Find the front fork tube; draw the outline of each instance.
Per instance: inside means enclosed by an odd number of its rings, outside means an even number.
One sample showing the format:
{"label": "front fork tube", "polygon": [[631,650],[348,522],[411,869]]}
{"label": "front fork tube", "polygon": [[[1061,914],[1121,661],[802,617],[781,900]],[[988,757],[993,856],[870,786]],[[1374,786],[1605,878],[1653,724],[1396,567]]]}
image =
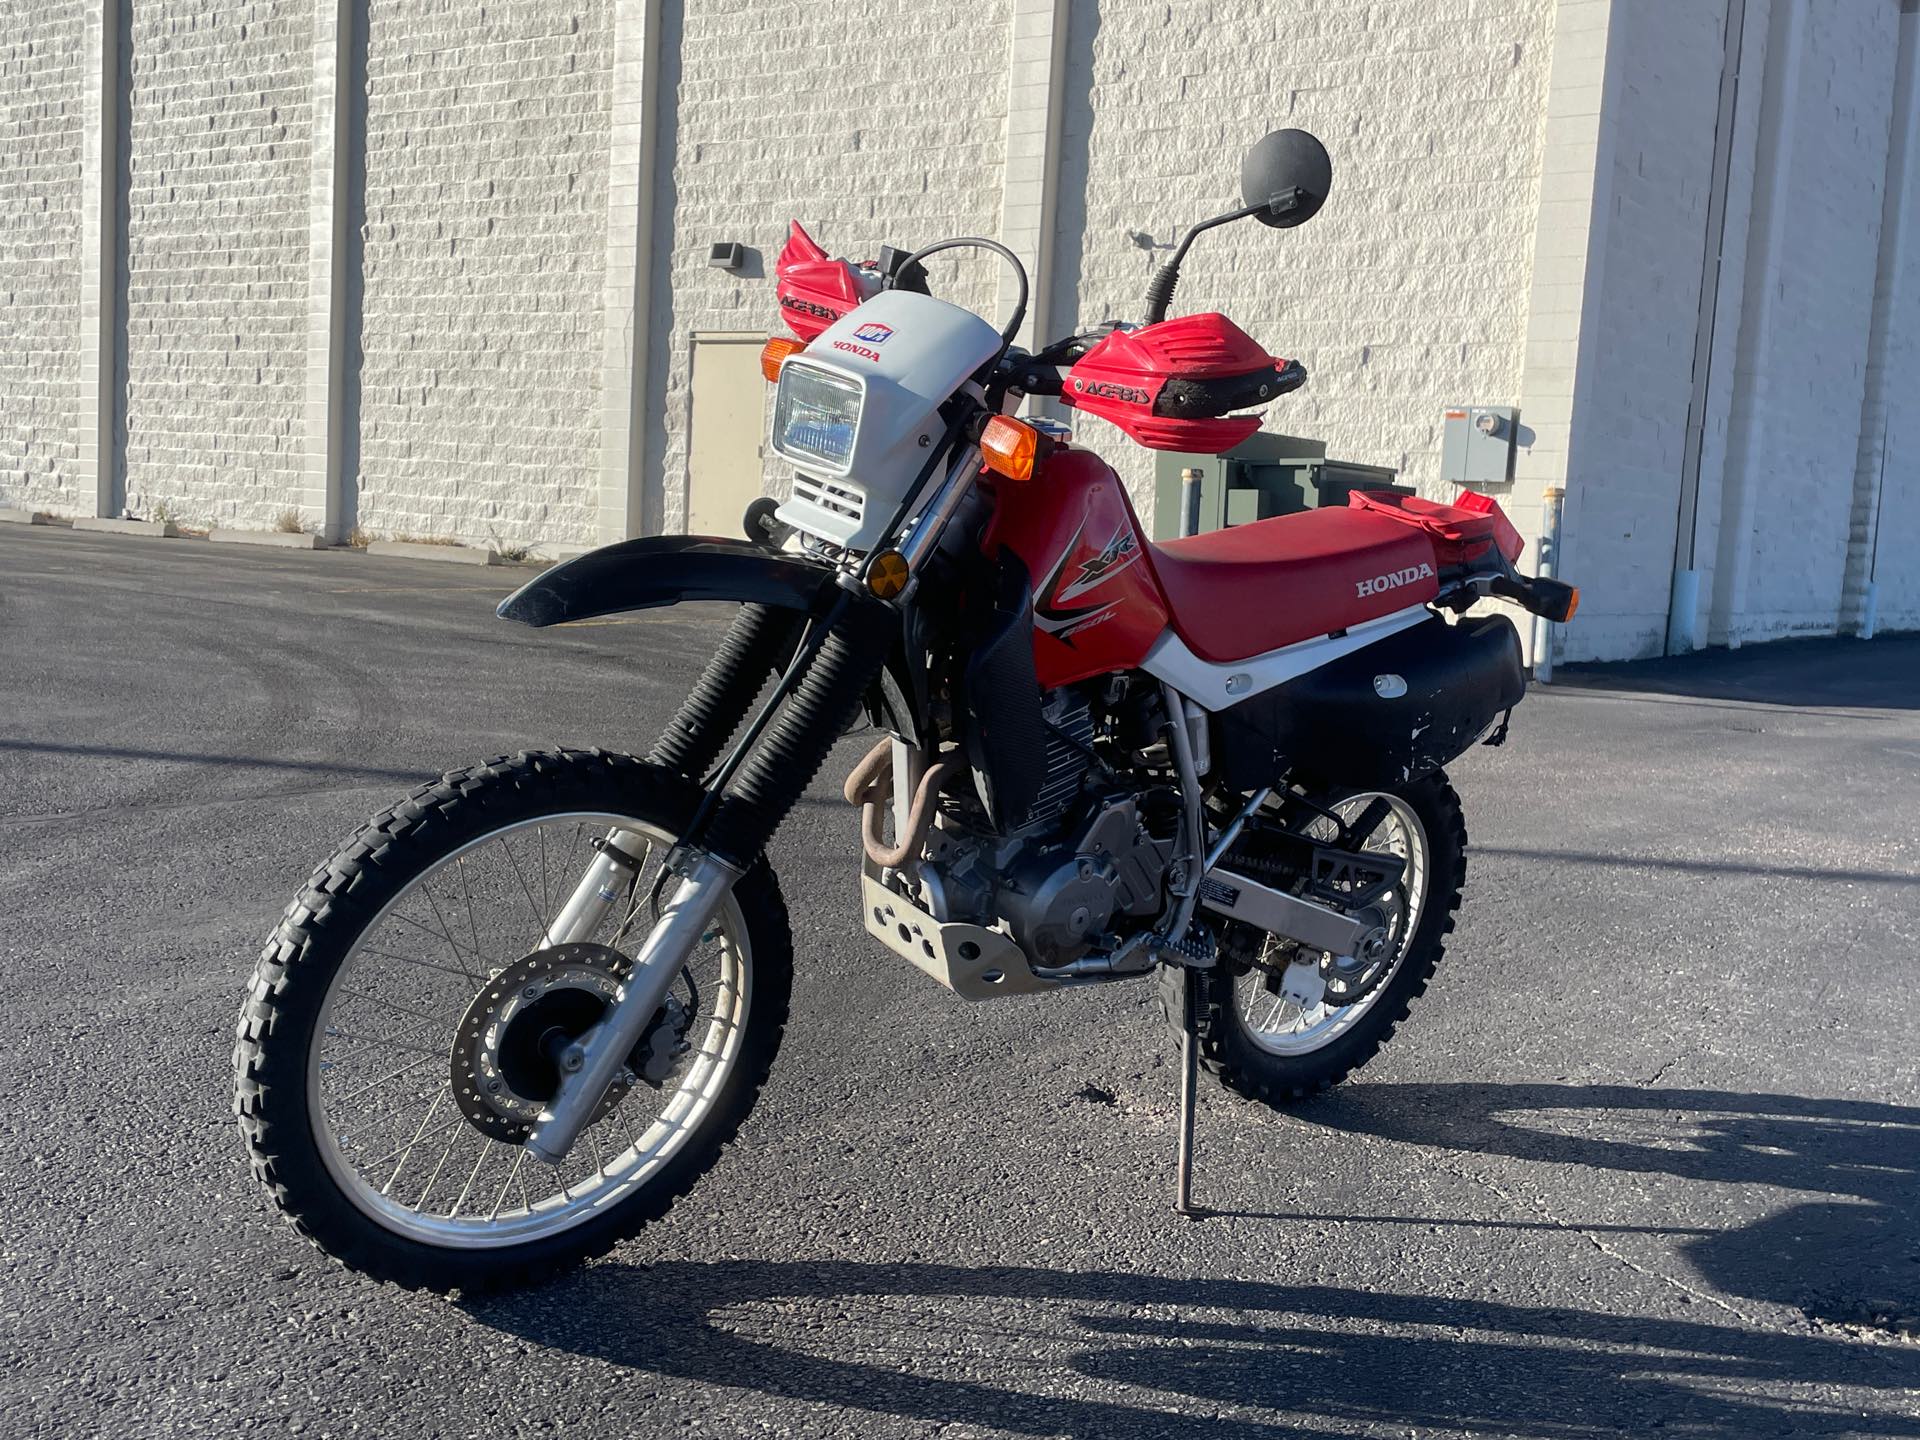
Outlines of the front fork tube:
{"label": "front fork tube", "polygon": [[634,832],[615,828],[599,842],[599,852],[543,936],[543,944],[548,947],[591,940],[598,933],[607,916],[629,891],[632,878],[645,868],[653,842]]}
{"label": "front fork tube", "polygon": [[561,1084],[524,1144],[534,1158],[556,1165],[563,1160],[583,1132],[601,1096],[620,1074],[660,1008],[678,974],[730,892],[740,872],[712,855],[689,854],[684,876],[637,956],[620,998],[596,1027],[560,1055]]}
{"label": "front fork tube", "polygon": [[[822,624],[824,633],[817,651],[798,660],[742,743],[761,742],[739,765],[726,765],[668,864],[681,880],[643,944],[618,999],[599,1023],[560,1055],[561,1083],[524,1144],[536,1159],[558,1165],[576,1143],[606,1090],[618,1077],[738,878],[760,855],[771,835],[817,773],[885,658],[898,617],[883,605],[848,595]],[[616,830],[581,880],[546,938],[550,945],[593,935],[621,894],[620,875],[644,838]],[[791,693],[784,712],[768,724],[772,709]],[[719,793],[731,778],[737,781],[734,792]],[[715,677],[718,692],[727,677]]]}

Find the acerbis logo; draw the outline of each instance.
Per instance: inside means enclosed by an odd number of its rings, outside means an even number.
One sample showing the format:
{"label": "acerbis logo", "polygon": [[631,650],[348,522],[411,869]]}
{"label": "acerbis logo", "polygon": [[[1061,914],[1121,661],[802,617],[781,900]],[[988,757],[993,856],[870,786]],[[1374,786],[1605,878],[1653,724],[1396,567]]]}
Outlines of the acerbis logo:
{"label": "acerbis logo", "polygon": [[857,328],[853,334],[854,339],[873,345],[884,344],[894,333],[892,327],[880,322],[868,322]]}
{"label": "acerbis logo", "polygon": [[1424,578],[1435,578],[1435,572],[1431,564],[1423,564],[1380,575],[1357,582],[1357,596],[1366,597],[1390,589],[1404,586]]}
{"label": "acerbis logo", "polygon": [[1152,398],[1147,391],[1134,387],[1125,386],[1109,382],[1090,382],[1077,378],[1074,382],[1076,393],[1097,398],[1113,399],[1137,405],[1148,405]]}
{"label": "acerbis logo", "polygon": [[830,321],[838,320],[843,312],[837,311],[817,303],[789,295],[781,295],[778,303],[784,308],[806,315]]}

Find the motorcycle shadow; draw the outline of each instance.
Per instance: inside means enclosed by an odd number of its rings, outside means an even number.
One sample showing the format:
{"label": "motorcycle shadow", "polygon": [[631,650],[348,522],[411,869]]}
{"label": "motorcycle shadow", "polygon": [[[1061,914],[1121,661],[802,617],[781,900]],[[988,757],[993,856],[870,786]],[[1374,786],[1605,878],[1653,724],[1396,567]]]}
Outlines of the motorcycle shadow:
{"label": "motorcycle shadow", "polygon": [[[1410,1144],[1693,1182],[1663,1195],[1650,1185],[1638,1193],[1644,1226],[1553,1225],[1568,1230],[1626,1229],[1674,1235],[1681,1255],[1713,1291],[1797,1308],[1816,1322],[1884,1327],[1920,1339],[1920,1110],[1877,1102],[1693,1089],[1644,1089],[1620,1085],[1442,1083],[1361,1085],[1334,1092],[1297,1112],[1306,1121]],[[1755,1223],[1729,1226],[1715,1186],[1753,1186],[1787,1193],[1789,1200]],[[1661,1224],[1663,1202],[1687,1207],[1676,1223]],[[1530,1222],[1417,1221],[1493,1228]]]}
{"label": "motorcycle shadow", "polygon": [[[905,1419],[1050,1436],[1331,1436],[1364,1424],[1596,1436],[1683,1426],[1692,1433],[1743,1437],[1776,1432],[1920,1436],[1910,1397],[1920,1375],[1913,1348],[1804,1330],[1617,1315],[1578,1308],[1232,1279],[924,1263],[728,1260],[599,1265],[541,1294],[471,1302],[473,1318],[504,1332],[638,1371]],[[1597,1086],[1362,1086],[1311,1107],[1302,1118],[1421,1143],[1733,1184],[1778,1184],[1822,1196],[1735,1232],[1655,1225],[1624,1227],[1689,1235],[1682,1248],[1708,1281],[1731,1294],[1771,1295],[1802,1283],[1822,1263],[1785,1244],[1791,1230],[1819,1234],[1825,1261],[1852,1246],[1875,1247],[1888,1270],[1917,1270],[1912,1194],[1920,1111],[1857,1102]],[[1540,1127],[1540,1113],[1690,1114],[1698,1143],[1633,1141],[1586,1126]]]}

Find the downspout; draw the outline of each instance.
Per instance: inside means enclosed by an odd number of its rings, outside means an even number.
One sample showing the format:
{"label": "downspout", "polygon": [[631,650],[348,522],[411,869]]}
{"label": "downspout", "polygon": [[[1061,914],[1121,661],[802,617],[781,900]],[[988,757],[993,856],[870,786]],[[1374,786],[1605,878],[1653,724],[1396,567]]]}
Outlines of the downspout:
{"label": "downspout", "polygon": [[1705,245],[1697,314],[1690,403],[1684,443],[1665,654],[1671,655],[1695,650],[1699,603],[1700,577],[1697,560],[1700,479],[1726,233],[1726,216],[1747,5],[1747,0],[1729,0],[1705,231]]}
{"label": "downspout", "polygon": [[1745,610],[1752,556],[1752,529],[1759,488],[1754,472],[1761,455],[1761,428],[1767,409],[1769,369],[1779,282],[1777,263],[1786,246],[1790,211],[1788,183],[1799,88],[1800,56],[1806,9],[1805,0],[1775,0],[1770,22],[1755,180],[1755,217],[1745,271],[1744,312],[1737,350],[1720,538],[1722,558],[1715,571],[1714,619],[1730,649],[1742,643],[1736,623]]}
{"label": "downspout", "polygon": [[1905,253],[1907,206],[1915,165],[1916,38],[1920,35],[1920,0],[1902,0],[1886,183],[1883,200],[1874,301],[1871,322],[1839,630],[1871,639],[1875,628],[1877,605],[1876,568],[1879,515],[1885,471],[1891,336],[1910,279],[1901,263]]}

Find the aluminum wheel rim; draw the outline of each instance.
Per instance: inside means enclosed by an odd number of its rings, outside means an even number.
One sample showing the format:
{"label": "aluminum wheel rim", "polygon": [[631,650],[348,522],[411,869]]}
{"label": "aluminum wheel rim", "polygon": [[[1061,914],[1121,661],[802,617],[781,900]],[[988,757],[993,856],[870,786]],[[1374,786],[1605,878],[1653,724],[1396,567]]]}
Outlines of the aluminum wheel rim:
{"label": "aluminum wheel rim", "polygon": [[[1415,810],[1399,796],[1382,792],[1367,792],[1348,797],[1328,808],[1348,822],[1373,800],[1386,801],[1390,811],[1362,847],[1363,851],[1394,853],[1407,861],[1402,883],[1390,897],[1390,932],[1395,951],[1386,973],[1372,990],[1351,1005],[1335,1007],[1321,1003],[1306,1009],[1266,989],[1267,973],[1254,969],[1236,979],[1233,1010],[1242,1031],[1261,1051],[1287,1058],[1315,1053],[1339,1039],[1375,1006],[1400,970],[1423,915],[1429,886],[1430,852],[1424,828]],[[1331,824],[1321,817],[1306,829],[1309,834],[1331,839]],[[1263,960],[1277,945],[1270,937],[1263,945]]]}
{"label": "aluminum wheel rim", "polygon": [[[307,1055],[308,1109],[317,1146],[330,1174],[356,1209],[388,1229],[439,1248],[485,1249],[526,1243],[571,1230],[635,1194],[686,1146],[714,1108],[742,1050],[751,997],[751,953],[742,911],[729,894],[701,946],[714,960],[701,984],[700,1010],[687,1037],[689,1054],[660,1092],[638,1085],[607,1116],[591,1125],[557,1171],[526,1157],[525,1149],[483,1136],[460,1115],[448,1082],[447,1050],[460,1015],[444,1016],[444,1037],[433,1034],[432,1019],[417,1025],[418,1056],[408,1069],[438,1077],[439,1092],[411,1136],[393,1130],[405,1146],[392,1180],[380,1183],[376,1176],[396,1152],[363,1145],[369,1164],[349,1155],[322,1080],[329,1075],[327,1041],[362,1039],[334,1023],[343,998],[366,994],[351,982],[361,962],[375,959],[368,939],[391,934],[382,927],[419,893],[433,899],[432,886],[458,872],[488,846],[563,824],[588,837],[618,827],[649,841],[649,862],[664,856],[675,838],[651,823],[608,812],[568,811],[498,827],[450,853],[409,882],[361,931],[330,983]],[[416,1149],[440,1160],[416,1208],[390,1193]],[[591,850],[545,867],[542,920],[550,919],[558,900],[550,893],[555,868],[576,880]],[[631,955],[651,926],[648,911],[626,914],[622,950]],[[659,1107],[643,1130],[635,1123],[634,1101]],[[446,959],[459,953],[457,925],[446,923]],[[457,1153],[465,1155],[443,1183],[438,1176]],[[635,891],[645,894],[655,871],[650,866]],[[518,957],[497,952],[480,957],[498,964]],[[473,976],[477,988],[486,984],[484,965]],[[528,911],[536,909],[528,882]]]}

